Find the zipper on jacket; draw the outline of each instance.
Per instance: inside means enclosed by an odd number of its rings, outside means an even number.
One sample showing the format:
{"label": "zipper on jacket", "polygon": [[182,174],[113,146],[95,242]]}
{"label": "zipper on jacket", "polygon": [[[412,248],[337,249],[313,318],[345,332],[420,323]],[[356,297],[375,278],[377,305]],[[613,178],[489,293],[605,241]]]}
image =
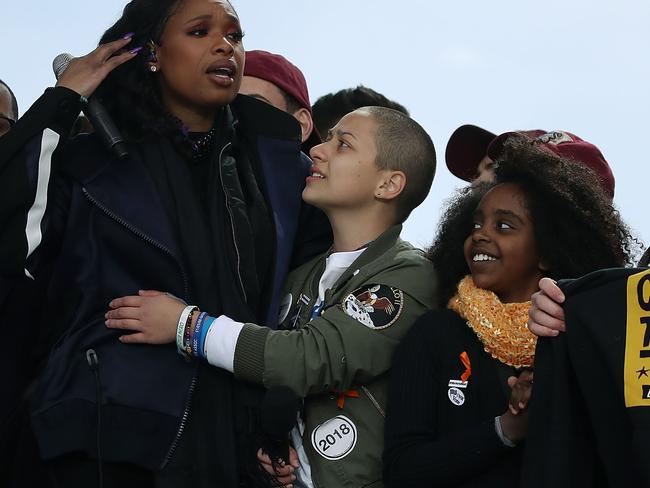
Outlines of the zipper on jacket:
{"label": "zipper on jacket", "polygon": [[164,469],[173,456],[177,448],[178,444],[186,426],[192,401],[194,391],[196,387],[197,379],[196,371],[199,365],[197,365],[189,388],[185,405],[177,433],[161,465],[160,470]]}
{"label": "zipper on jacket", "polygon": [[362,386],[361,388],[362,390],[370,400],[375,407],[383,418],[385,418],[386,417],[385,412],[379,403],[366,386]]}
{"label": "zipper on jacket", "polygon": [[189,296],[189,287],[186,273],[179,259],[170,249],[156,241],[120,217],[115,214],[92,196],[86,188],[82,188],[83,193],[90,202],[111,218],[140,238],[162,251],[173,259],[178,266],[183,280],[183,285],[186,296]]}
{"label": "zipper on jacket", "polygon": [[[114,213],[97,200],[88,192],[86,188],[82,188],[82,192],[91,203],[98,208],[110,218],[118,223],[137,236],[163,252],[172,258],[177,264],[182,277],[185,296],[189,296],[189,287],[186,273],[181,263],[175,254],[165,246],[156,241],[139,230]],[[193,396],[197,381],[197,365],[195,368],[190,386],[188,392],[181,420],[175,437],[161,465],[161,470],[165,467],[175,452],[186,425]]]}
{"label": "zipper on jacket", "polygon": [[232,144],[229,142],[221,149],[218,160],[220,177],[222,189],[226,206],[228,212],[231,225],[232,236],[233,244],[235,248],[237,260],[237,274],[239,285],[244,297],[245,302],[248,302],[247,297],[240,271],[241,258],[235,235],[234,219],[224,183],[223,179],[222,164],[221,164],[224,151]]}
{"label": "zipper on jacket", "polygon": [[99,376],[99,362],[97,352],[91,348],[86,351],[86,360],[88,365],[94,376],[95,381],[97,410],[96,419],[96,451],[98,471],[98,487],[103,488],[104,484],[103,467],[101,433],[101,423],[102,403],[101,384]]}

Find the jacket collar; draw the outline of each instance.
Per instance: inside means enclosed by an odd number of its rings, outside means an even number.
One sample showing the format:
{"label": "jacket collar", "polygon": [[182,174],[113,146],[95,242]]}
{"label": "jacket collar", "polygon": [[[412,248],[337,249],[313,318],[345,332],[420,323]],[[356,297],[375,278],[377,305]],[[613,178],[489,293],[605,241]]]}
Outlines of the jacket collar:
{"label": "jacket collar", "polygon": [[[106,213],[127,228],[144,238],[152,241],[156,244],[165,248],[175,256],[180,256],[176,238],[164,205],[154,184],[144,165],[140,160],[142,156],[132,152],[129,158],[121,160],[113,160],[104,167],[102,171],[82,182],[85,191],[98,205]],[[173,150],[161,144],[145,143],[162,156],[166,158],[165,153]]]}
{"label": "jacket collar", "polygon": [[346,270],[339,278],[335,284],[335,288],[339,288],[351,278],[358,273],[360,269],[367,265],[376,261],[379,257],[397,244],[400,240],[400,236],[402,229],[402,224],[397,224],[384,232],[376,239],[369,244],[366,250],[362,253],[357,258]]}

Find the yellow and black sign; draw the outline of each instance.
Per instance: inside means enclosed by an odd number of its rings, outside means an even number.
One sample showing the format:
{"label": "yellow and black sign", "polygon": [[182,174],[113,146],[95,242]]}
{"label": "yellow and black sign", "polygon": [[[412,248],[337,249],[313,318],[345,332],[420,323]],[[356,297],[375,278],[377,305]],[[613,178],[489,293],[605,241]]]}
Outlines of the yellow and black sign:
{"label": "yellow and black sign", "polygon": [[629,276],[627,283],[627,314],[625,360],[624,373],[624,391],[626,407],[650,406],[650,270]]}

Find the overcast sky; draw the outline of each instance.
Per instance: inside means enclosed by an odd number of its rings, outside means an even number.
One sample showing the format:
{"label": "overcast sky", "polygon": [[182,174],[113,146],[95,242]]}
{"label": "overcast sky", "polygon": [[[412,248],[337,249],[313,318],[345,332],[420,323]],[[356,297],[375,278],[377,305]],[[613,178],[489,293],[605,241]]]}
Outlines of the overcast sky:
{"label": "overcast sky", "polygon": [[[646,0],[573,0],[538,2],[515,0],[487,2],[483,0],[448,1],[424,0],[352,0],[336,2],[286,0],[233,0],[246,33],[244,42],[247,49],[263,49],[283,54],[304,71],[313,103],[321,95],[362,83],[405,105],[433,138],[438,154],[438,171],[429,197],[406,223],[404,236],[419,246],[427,245],[432,237],[443,200],[464,183],[449,174],[444,162],[444,148],[451,133],[461,124],[472,123],[497,133],[515,129],[565,129],[597,145],[611,165],[616,178],[616,204],[625,219],[643,241],[650,242],[649,196],[647,151],[650,103],[650,3]],[[60,52],[82,55],[93,49],[104,30],[118,18],[125,2],[116,0],[38,0],[29,2],[5,1],[2,8],[4,20],[0,35],[0,75],[16,92],[21,113],[54,81],[50,61]]]}

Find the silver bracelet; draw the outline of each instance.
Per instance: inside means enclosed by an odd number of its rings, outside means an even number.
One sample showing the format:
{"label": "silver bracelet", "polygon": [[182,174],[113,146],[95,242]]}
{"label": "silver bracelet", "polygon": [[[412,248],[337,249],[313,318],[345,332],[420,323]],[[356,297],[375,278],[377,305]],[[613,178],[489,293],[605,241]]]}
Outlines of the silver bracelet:
{"label": "silver bracelet", "polygon": [[496,416],[494,420],[494,425],[496,433],[499,438],[504,445],[508,447],[516,447],[516,444],[507,437],[505,435],[503,432],[502,427],[500,421],[500,416]]}

